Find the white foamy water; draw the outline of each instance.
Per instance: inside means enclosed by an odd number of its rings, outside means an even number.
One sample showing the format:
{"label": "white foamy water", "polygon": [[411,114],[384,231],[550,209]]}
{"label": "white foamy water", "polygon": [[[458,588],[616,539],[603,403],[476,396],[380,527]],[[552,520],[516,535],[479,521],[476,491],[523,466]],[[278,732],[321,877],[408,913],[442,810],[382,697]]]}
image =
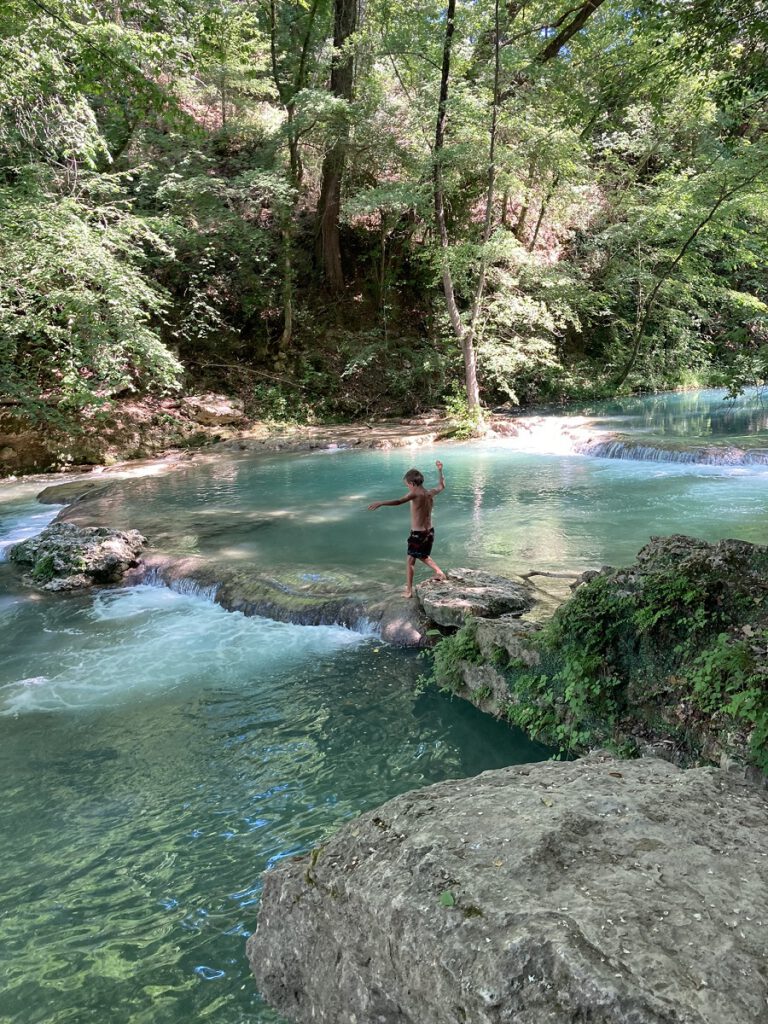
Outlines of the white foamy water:
{"label": "white foamy water", "polygon": [[4,512],[0,509],[0,561],[5,561],[7,557],[7,551],[13,545],[38,534],[50,524],[59,512],[61,505],[42,506],[31,502]]}
{"label": "white foamy water", "polygon": [[40,607],[24,605],[0,613],[0,627],[11,628],[27,636],[39,630],[35,655],[27,651],[21,672],[14,678],[14,657],[0,668],[0,715],[16,715],[21,713],[109,707],[206,688],[241,690],[251,685],[262,685],[298,664],[366,641],[365,635],[335,626],[302,626],[229,612],[200,598],[149,585],[99,593],[85,610],[78,601]]}

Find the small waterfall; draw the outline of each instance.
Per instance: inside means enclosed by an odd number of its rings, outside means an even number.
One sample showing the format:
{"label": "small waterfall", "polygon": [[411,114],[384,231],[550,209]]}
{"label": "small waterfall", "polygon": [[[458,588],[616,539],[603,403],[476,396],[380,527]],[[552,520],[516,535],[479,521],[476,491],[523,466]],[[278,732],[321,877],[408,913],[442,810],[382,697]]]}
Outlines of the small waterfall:
{"label": "small waterfall", "polygon": [[143,583],[150,586],[165,587],[181,595],[198,597],[211,603],[215,603],[220,584],[203,585],[191,577],[184,577],[168,580],[160,568],[152,566],[146,569],[142,579]]}
{"label": "small waterfall", "polygon": [[598,458],[675,463],[732,466],[753,466],[768,465],[768,449],[759,448],[746,450],[730,446],[717,446],[682,448],[668,448],[661,445],[650,445],[615,439],[601,441],[595,440],[579,443],[574,447],[577,453]]}

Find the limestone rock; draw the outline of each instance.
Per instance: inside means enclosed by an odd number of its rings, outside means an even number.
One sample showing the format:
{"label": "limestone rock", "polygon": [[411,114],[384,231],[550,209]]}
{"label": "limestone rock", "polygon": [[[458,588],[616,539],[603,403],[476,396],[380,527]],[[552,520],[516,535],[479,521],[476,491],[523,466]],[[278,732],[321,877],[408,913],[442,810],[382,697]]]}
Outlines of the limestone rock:
{"label": "limestone rock", "polygon": [[301,1024],[687,1024],[764,1024],[766,1015],[768,801],[764,794],[718,768],[682,771],[656,758],[627,762],[596,754],[579,761],[522,765],[405,794],[349,823],[313,854],[281,864],[267,874],[257,932],[248,942],[248,956],[262,993],[283,1015]]}
{"label": "limestone rock", "polygon": [[279,621],[307,625],[338,624],[355,630],[369,617],[370,600],[359,579],[342,574],[304,573],[266,574],[253,567],[240,567],[225,563],[218,564],[198,557],[179,557],[154,554],[144,560],[141,571],[141,579],[162,583],[181,592],[192,593],[206,593],[218,604],[227,610],[250,616],[262,616]]}
{"label": "limestone rock", "polygon": [[185,397],[180,404],[183,412],[200,424],[208,426],[226,425],[240,422],[244,416],[244,412],[242,404],[239,400],[220,395],[208,394],[201,396],[193,396]]}
{"label": "limestone rock", "polygon": [[62,484],[52,485],[45,488],[37,496],[37,501],[43,504],[73,504],[106,489],[110,484],[102,480],[78,480]]}
{"label": "limestone rock", "polygon": [[460,627],[468,616],[492,617],[510,613],[520,614],[531,609],[534,603],[533,588],[520,579],[509,579],[478,570],[460,568],[449,571],[447,582],[428,581],[417,585],[416,592],[423,609],[428,618],[440,625],[447,627]]}
{"label": "limestone rock", "polygon": [[382,641],[401,648],[422,647],[427,643],[427,634],[428,625],[417,602],[403,597],[386,602],[381,609],[372,609],[373,617],[379,621]]}
{"label": "limestone rock", "polygon": [[539,663],[540,655],[531,647],[530,640],[540,629],[539,625],[511,615],[503,615],[496,619],[478,619],[475,624],[475,635],[480,652],[484,659],[492,661],[499,650],[505,653],[508,661],[521,662],[530,668]]}
{"label": "limestone rock", "polygon": [[127,569],[136,565],[146,539],[136,530],[122,531],[101,527],[79,527],[69,523],[54,523],[35,537],[15,545],[9,551],[10,560],[27,569],[26,580],[42,589],[52,591],[77,589],[97,584],[119,583]]}

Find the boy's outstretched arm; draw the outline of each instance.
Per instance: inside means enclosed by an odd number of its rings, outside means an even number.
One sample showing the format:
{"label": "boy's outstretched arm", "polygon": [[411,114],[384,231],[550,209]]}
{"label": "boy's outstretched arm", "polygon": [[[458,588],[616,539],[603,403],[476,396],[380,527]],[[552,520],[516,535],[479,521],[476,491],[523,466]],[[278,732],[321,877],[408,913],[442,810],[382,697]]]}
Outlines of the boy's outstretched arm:
{"label": "boy's outstretched arm", "polygon": [[440,460],[436,460],[436,465],[438,472],[439,479],[437,487],[430,489],[430,495],[436,495],[445,489],[445,482],[443,474],[443,464]]}
{"label": "boy's outstretched arm", "polygon": [[375,502],[368,506],[368,511],[373,511],[383,506],[398,506],[414,499],[415,495],[410,493],[401,498],[392,500]]}

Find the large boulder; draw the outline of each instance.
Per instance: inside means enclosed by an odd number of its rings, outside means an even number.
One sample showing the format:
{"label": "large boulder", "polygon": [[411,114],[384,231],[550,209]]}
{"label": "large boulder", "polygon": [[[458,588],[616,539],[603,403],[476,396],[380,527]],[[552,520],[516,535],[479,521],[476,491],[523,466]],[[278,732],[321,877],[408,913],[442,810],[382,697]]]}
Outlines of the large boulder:
{"label": "large boulder", "polygon": [[429,580],[416,586],[417,597],[427,617],[439,625],[446,627],[460,627],[469,616],[492,617],[511,613],[522,614],[531,609],[535,602],[533,589],[525,580],[502,577],[479,570],[458,568],[450,570],[445,581]]}
{"label": "large boulder", "polygon": [[119,583],[128,569],[136,566],[146,539],[136,530],[123,531],[100,527],[79,527],[69,523],[54,523],[39,534],[8,549],[10,560],[26,569],[26,580],[39,588],[51,591],[72,590],[99,584]]}
{"label": "large boulder", "polygon": [[518,766],[405,794],[347,824],[328,843],[301,858],[283,862],[267,874],[257,930],[248,943],[248,957],[262,993],[284,1016],[301,1024],[645,1024],[764,1024],[767,1018],[768,908],[768,800],[737,776],[712,768],[683,771],[656,758],[627,762],[596,754],[579,761]]}

